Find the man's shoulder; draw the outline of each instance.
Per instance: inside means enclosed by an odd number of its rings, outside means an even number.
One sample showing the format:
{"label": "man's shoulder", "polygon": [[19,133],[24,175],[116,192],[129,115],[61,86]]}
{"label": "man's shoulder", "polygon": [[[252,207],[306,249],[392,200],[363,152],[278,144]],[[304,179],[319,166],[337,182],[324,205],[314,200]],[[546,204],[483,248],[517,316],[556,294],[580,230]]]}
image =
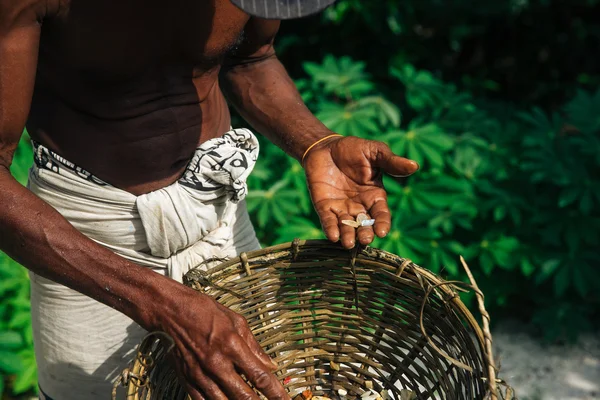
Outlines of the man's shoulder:
{"label": "man's shoulder", "polygon": [[69,6],[71,0],[0,0],[0,29],[5,30],[14,28],[35,21],[42,22],[44,18],[51,17],[61,12]]}

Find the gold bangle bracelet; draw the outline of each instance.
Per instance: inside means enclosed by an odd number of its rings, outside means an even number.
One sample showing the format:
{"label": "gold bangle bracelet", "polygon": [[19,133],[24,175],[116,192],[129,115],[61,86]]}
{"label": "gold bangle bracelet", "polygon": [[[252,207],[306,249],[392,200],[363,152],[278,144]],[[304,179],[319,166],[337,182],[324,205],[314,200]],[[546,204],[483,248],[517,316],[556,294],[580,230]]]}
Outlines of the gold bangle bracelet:
{"label": "gold bangle bracelet", "polygon": [[341,137],[344,135],[338,134],[331,134],[333,135],[329,135],[320,139],[315,142],[310,146],[308,148],[304,153],[304,154],[302,157],[301,164],[305,163],[304,162],[304,160],[309,151],[315,146],[324,141],[332,137],[336,137],[337,136]]}

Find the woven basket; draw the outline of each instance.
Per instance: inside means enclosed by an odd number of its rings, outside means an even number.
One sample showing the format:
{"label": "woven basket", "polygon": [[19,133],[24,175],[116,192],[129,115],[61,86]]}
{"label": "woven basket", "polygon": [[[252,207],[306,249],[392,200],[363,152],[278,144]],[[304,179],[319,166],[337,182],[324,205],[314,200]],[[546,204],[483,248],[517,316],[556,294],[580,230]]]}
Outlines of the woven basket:
{"label": "woven basket", "polygon": [[[348,251],[328,241],[297,241],[242,254],[207,271],[197,269],[190,271],[185,278],[186,285],[211,296],[224,305],[246,317],[253,333],[266,352],[280,365],[276,374],[293,398],[308,388],[315,395],[323,395],[336,400],[340,388],[347,392],[347,399],[358,399],[370,388],[393,399],[483,399],[488,397],[489,367],[485,351],[483,333],[475,319],[458,297],[455,287],[408,260],[374,248],[369,247]],[[144,400],[157,399],[182,400],[188,397],[164,356],[169,342],[156,336],[150,336],[140,344],[138,357],[127,372],[128,376],[128,399]]]}

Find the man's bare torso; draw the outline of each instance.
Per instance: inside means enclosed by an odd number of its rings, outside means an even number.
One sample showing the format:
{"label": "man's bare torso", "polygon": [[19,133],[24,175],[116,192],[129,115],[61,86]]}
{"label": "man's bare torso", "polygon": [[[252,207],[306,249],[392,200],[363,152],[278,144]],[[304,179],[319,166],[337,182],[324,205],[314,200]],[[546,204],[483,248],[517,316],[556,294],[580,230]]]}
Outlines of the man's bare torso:
{"label": "man's bare torso", "polygon": [[229,129],[231,117],[218,84],[218,75],[223,58],[239,41],[249,17],[226,0],[177,0],[170,2],[154,0],[72,0],[58,15],[45,19],[42,28],[36,83],[27,129],[32,137],[109,183],[136,194],[148,192],[172,183],[179,177],[198,144],[220,135]]}

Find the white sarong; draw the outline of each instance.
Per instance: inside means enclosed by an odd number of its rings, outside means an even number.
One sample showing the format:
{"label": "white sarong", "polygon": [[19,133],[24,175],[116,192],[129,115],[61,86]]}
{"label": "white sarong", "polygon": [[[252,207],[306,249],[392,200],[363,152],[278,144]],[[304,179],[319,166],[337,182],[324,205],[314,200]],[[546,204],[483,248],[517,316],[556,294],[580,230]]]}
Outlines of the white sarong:
{"label": "white sarong", "polygon": [[[229,258],[260,247],[243,200],[247,193],[246,179],[252,170],[258,155],[258,140],[248,129],[237,129],[202,144],[197,150],[181,178],[170,186],[141,196],[136,196],[108,184],[42,146],[35,143],[35,163],[30,172],[29,189],[55,208],[78,230],[93,240],[132,261],[181,282],[186,272],[212,258]],[[109,400],[113,382],[134,356],[134,351],[146,332],[128,317],[84,295],[30,272],[33,333],[40,389],[52,400]]]}

